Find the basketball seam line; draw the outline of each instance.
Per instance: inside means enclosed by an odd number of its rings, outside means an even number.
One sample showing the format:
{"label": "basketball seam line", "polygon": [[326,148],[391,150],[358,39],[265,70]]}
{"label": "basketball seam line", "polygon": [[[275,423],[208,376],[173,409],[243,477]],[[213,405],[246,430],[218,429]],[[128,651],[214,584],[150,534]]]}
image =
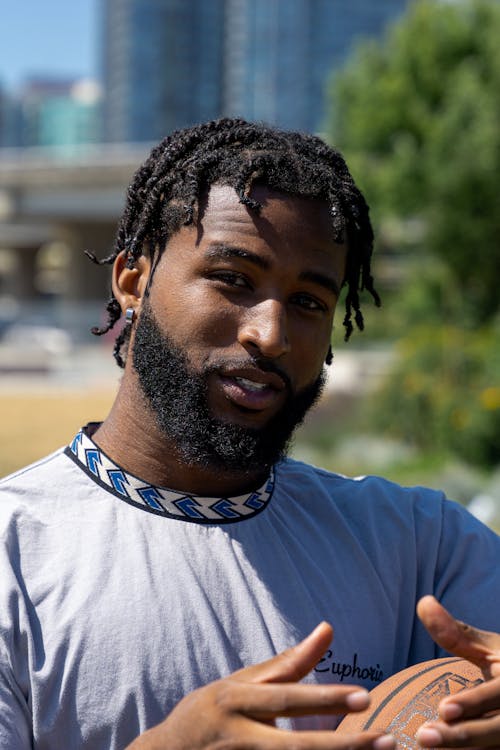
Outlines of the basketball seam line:
{"label": "basketball seam line", "polygon": [[461,660],[456,657],[443,662],[438,665],[434,664],[421,671],[417,675],[413,675],[404,682],[396,687],[380,704],[369,719],[367,721],[363,728],[365,730],[369,729],[377,717],[390,700],[394,697],[394,695],[403,689],[418,677],[439,667],[447,666],[449,664],[454,663]]}

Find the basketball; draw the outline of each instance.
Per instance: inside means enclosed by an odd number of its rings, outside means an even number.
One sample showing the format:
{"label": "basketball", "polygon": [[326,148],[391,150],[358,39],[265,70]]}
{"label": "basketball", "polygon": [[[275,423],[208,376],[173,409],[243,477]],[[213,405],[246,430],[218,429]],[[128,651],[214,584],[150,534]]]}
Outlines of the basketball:
{"label": "basketball", "polygon": [[406,748],[418,748],[414,735],[424,722],[438,719],[438,708],[440,700],[483,682],[481,670],[466,660],[454,657],[447,657],[424,662],[410,667],[388,678],[370,692],[371,704],[367,709],[361,712],[347,715],[340,724],[337,731],[344,734],[351,734],[366,730],[387,732],[395,737],[399,746]]}

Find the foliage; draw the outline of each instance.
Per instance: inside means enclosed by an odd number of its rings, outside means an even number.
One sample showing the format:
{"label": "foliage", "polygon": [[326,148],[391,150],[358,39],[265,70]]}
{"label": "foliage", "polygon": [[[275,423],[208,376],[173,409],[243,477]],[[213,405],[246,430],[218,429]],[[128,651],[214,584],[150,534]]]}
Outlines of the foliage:
{"label": "foliage", "polygon": [[[464,0],[452,3],[433,0],[420,0],[411,4],[408,13],[389,29],[383,40],[362,43],[344,69],[332,82],[330,120],[327,127],[330,139],[344,151],[355,177],[365,191],[380,231],[388,221],[418,220],[425,228],[424,237],[426,249],[442,259],[450,269],[460,300],[459,313],[463,322],[472,326],[488,321],[499,310],[500,252],[500,43],[500,3],[493,0]],[[421,236],[412,245],[422,243]]]}
{"label": "foliage", "polygon": [[485,327],[472,333],[457,327],[422,326],[400,341],[398,362],[372,402],[372,417],[374,425],[385,434],[405,440],[424,452],[449,451],[471,464],[490,466],[500,463],[500,331],[498,326]]}

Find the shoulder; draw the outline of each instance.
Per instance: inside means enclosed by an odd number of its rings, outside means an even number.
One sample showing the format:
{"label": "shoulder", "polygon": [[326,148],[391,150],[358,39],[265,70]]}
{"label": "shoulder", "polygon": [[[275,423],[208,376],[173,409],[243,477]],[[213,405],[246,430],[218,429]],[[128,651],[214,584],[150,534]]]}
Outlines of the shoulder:
{"label": "shoulder", "polygon": [[423,505],[432,508],[440,508],[446,498],[441,491],[421,486],[405,487],[379,476],[369,476],[349,477],[293,459],[286,459],[278,466],[278,475],[281,481],[289,488],[296,487],[298,492],[313,489],[330,498],[335,504],[340,505],[356,506],[367,510],[375,506],[379,508],[392,506],[401,507],[407,510],[414,505]]}
{"label": "shoulder", "polygon": [[0,496],[2,500],[10,493],[15,494],[22,495],[26,490],[40,487],[50,478],[54,478],[55,473],[60,471],[67,460],[64,454],[65,448],[61,448],[39,460],[11,474],[0,479]]}
{"label": "shoulder", "polygon": [[332,515],[364,530],[393,532],[402,538],[408,534],[422,541],[432,536],[438,544],[455,533],[492,536],[498,541],[498,537],[469,513],[465,507],[447,498],[442,491],[422,486],[403,486],[379,476],[346,477],[300,461],[285,459],[277,468],[277,485],[287,496],[302,504],[306,498],[310,511],[326,517]]}
{"label": "shoulder", "polygon": [[20,481],[28,480],[37,474],[44,471],[65,452],[65,447],[62,447],[50,454],[0,479],[0,488],[3,489],[7,486],[10,486]]}
{"label": "shoulder", "polygon": [[21,517],[27,513],[31,516],[36,508],[46,507],[55,502],[63,496],[67,496],[71,486],[78,478],[75,464],[65,454],[63,447],[53,453],[28,466],[23,468],[0,480],[0,527],[2,531],[12,519]]}

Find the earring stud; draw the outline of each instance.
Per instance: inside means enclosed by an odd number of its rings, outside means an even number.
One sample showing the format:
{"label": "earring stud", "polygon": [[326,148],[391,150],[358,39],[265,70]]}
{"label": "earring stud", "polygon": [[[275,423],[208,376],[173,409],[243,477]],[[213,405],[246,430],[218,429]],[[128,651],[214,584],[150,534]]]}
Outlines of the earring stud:
{"label": "earring stud", "polygon": [[131,325],[133,322],[135,318],[135,309],[130,307],[126,309],[125,316],[125,321],[126,325]]}

